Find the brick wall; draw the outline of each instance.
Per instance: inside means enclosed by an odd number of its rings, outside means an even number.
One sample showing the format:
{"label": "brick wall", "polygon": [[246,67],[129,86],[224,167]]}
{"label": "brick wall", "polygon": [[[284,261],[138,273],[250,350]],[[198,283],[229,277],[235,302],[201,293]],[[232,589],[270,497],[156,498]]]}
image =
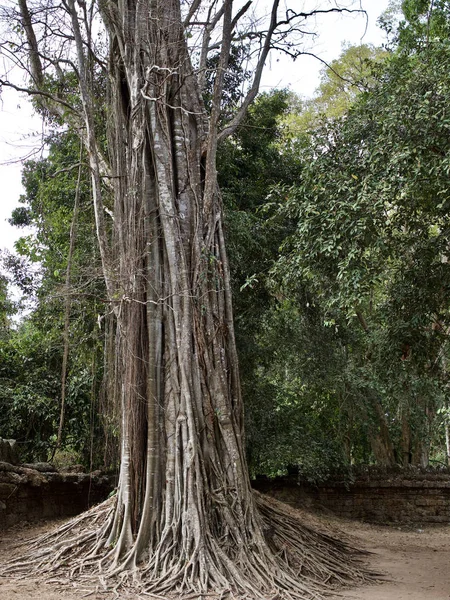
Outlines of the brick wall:
{"label": "brick wall", "polygon": [[314,485],[294,477],[278,478],[273,480],[259,479],[254,482],[254,487],[260,491],[267,493],[295,507],[305,507],[330,510],[335,514],[345,518],[362,520],[375,523],[450,523],[450,471],[430,472],[408,470],[402,473],[368,473],[355,476],[346,481],[335,477],[326,482]]}

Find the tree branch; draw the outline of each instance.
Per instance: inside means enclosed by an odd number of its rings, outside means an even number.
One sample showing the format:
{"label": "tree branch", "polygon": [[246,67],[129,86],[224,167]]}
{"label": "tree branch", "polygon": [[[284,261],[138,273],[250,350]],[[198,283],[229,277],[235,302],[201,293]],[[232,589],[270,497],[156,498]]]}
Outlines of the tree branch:
{"label": "tree branch", "polygon": [[[259,90],[262,73],[268,54],[272,48],[277,48],[273,44],[272,40],[278,29],[282,26],[291,26],[294,20],[299,19],[303,19],[320,14],[341,13],[361,13],[368,14],[363,9],[351,9],[334,7],[329,9],[319,9],[308,12],[296,12],[291,9],[286,10],[286,19],[279,21],[277,17],[279,4],[279,0],[273,0],[270,25],[265,35],[264,45],[256,66],[254,79],[251,87],[241,106],[235,115],[218,135],[219,142],[234,133],[244,118],[249,106],[255,98]],[[279,49],[295,58],[301,54],[309,55],[311,53],[301,52],[294,54],[290,53],[285,49],[281,48]],[[279,32],[278,37],[284,38],[290,32],[294,30],[292,28],[287,31]],[[335,72],[327,63],[318,57],[316,57],[334,72]],[[258,31],[253,33],[258,36]],[[259,35],[264,35],[260,31]]]}
{"label": "tree branch", "polygon": [[37,39],[36,38],[33,27],[30,12],[29,12],[26,0],[18,0],[22,21],[25,31],[28,43],[30,47],[29,52],[30,63],[32,79],[37,87],[43,86],[44,80],[43,71],[39,56]]}
{"label": "tree branch", "polygon": [[358,310],[356,310],[355,313],[357,317],[359,322],[365,333],[369,333],[369,328],[366,320],[363,314]]}
{"label": "tree branch", "polygon": [[306,19],[312,16],[315,16],[320,14],[343,13],[347,13],[351,14],[356,13],[362,13],[367,15],[366,11],[362,9],[352,9],[344,8],[335,7],[328,9],[315,9],[309,13],[303,12],[297,13],[291,9],[286,10],[286,20],[278,22],[278,26],[286,25],[290,25],[293,20],[300,18]]}
{"label": "tree branch", "polygon": [[241,18],[248,10],[252,4],[252,0],[249,0],[238,12],[233,19],[231,25],[232,32],[235,28],[238,22]]}
{"label": "tree branch", "polygon": [[278,25],[277,14],[278,12],[279,0],[274,0],[272,6],[270,26],[267,32],[262,51],[255,69],[255,74],[252,85],[241,106],[234,117],[218,135],[218,143],[225,138],[234,133],[244,117],[250,104],[255,98],[259,90],[262,73],[268,54],[271,48],[272,36]]}
{"label": "tree branch", "polygon": [[223,16],[225,8],[225,2],[211,20],[211,17],[214,4],[213,2],[208,12],[207,21],[204,26],[204,30],[199,64],[199,87],[202,92],[205,88],[206,80],[206,73],[207,59],[210,48],[211,33],[216,25]]}
{"label": "tree branch", "polygon": [[[40,96],[60,105],[68,109],[78,116],[81,116],[79,112],[70,104],[54,95],[39,89],[26,88],[16,85],[11,82],[1,79],[0,80],[0,86],[9,87],[19,92],[25,93],[31,96]],[[58,111],[58,117],[60,114]]]}
{"label": "tree branch", "polygon": [[194,0],[185,19],[183,23],[183,27],[186,28],[190,23],[190,21],[200,6],[202,1],[203,0]]}

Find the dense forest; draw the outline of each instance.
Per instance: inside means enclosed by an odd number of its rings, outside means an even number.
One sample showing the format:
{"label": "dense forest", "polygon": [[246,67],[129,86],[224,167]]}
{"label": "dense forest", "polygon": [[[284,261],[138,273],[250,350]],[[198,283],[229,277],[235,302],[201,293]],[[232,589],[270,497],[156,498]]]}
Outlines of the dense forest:
{"label": "dense forest", "polygon": [[[236,333],[245,408],[247,453],[251,473],[272,475],[294,470],[314,480],[356,464],[412,465],[445,464],[449,453],[449,416],[447,367],[449,259],[448,185],[449,74],[449,15],[445,3],[435,3],[432,13],[418,3],[403,3],[403,15],[398,26],[394,9],[382,17],[390,42],[383,48],[364,46],[346,48],[340,57],[322,71],[322,82],[313,99],[304,99],[282,89],[260,95],[235,133],[219,146],[218,175],[224,203],[226,236],[230,258]],[[91,185],[86,150],[72,130],[45,114],[49,127],[46,158],[28,161],[23,171],[24,196],[11,218],[12,225],[32,227],[33,232],[17,241],[15,255],[3,251],[1,289],[0,392],[2,436],[17,438],[24,459],[82,463],[91,468],[117,469],[119,454],[119,410],[107,371],[114,369],[114,315],[108,302],[95,232]],[[226,110],[231,113],[240,100],[243,73],[238,48],[233,51],[226,83]],[[21,299],[7,292],[10,282],[20,291]]]}

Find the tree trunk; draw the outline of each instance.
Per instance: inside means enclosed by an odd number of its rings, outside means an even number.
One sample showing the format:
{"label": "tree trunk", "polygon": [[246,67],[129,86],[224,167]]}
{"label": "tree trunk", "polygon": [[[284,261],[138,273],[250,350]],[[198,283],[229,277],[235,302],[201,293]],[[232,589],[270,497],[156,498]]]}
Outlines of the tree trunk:
{"label": "tree trunk", "polygon": [[412,460],[411,445],[411,441],[410,414],[409,409],[406,405],[401,408],[401,442],[402,462],[402,466],[406,467],[410,464]]}
{"label": "tree trunk", "polygon": [[419,398],[416,402],[416,410],[419,409],[419,413],[421,417],[421,421],[420,426],[415,428],[412,442],[413,451],[412,454],[412,465],[424,468],[429,466],[430,449],[433,425],[436,417],[436,408],[425,398]]}
{"label": "tree trunk", "polygon": [[69,236],[69,244],[64,291],[64,322],[63,345],[63,356],[61,374],[61,396],[60,417],[56,444],[53,453],[53,457],[61,445],[65,415],[66,393],[66,386],[68,370],[68,364],[70,344],[70,324],[71,302],[71,288],[72,268],[73,258],[77,236],[78,218],[80,199],[80,191],[82,168],[82,144],[80,144],[80,162],[75,193],[73,213]]}
{"label": "tree trunk", "polygon": [[445,436],[446,458],[446,462],[449,467],[450,465],[450,424],[447,416],[444,424],[445,432]]}
{"label": "tree trunk", "polygon": [[373,456],[377,465],[386,467],[390,467],[396,465],[394,447],[390,433],[385,413],[382,405],[378,398],[373,394],[369,393],[368,396],[369,403],[368,408],[361,401],[360,409],[367,424],[367,433]]}
{"label": "tree trunk", "polygon": [[114,550],[116,563],[130,568],[151,555],[153,566],[172,589],[174,577],[181,583],[201,579],[199,589],[224,585],[224,574],[217,564],[245,561],[250,542],[265,552],[261,524],[254,507],[243,451],[242,411],[232,317],[229,275],[222,228],[220,200],[216,184],[210,186],[207,196],[202,163],[205,115],[187,52],[178,1],[152,3],[152,18],[147,18],[145,3],[137,4],[134,13],[116,23],[118,15],[107,14],[111,27],[112,127],[110,137],[114,183],[115,259],[118,269],[116,312],[121,340],[123,425],[123,457],[114,523],[108,540],[118,540]]}

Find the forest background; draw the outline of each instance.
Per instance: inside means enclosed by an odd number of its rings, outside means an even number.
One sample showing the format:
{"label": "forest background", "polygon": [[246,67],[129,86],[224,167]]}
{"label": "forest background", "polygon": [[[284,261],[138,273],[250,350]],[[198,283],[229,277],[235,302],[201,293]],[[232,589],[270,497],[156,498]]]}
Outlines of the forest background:
{"label": "forest background", "polygon": [[[236,133],[219,147],[219,180],[223,198],[234,299],[236,333],[245,406],[247,456],[252,474],[278,475],[293,470],[314,481],[357,464],[406,465],[446,464],[449,456],[448,346],[449,226],[449,36],[450,14],[447,3],[408,1],[387,11],[381,19],[389,41],[382,49],[366,45],[348,48],[324,71],[316,98],[306,101],[283,89],[260,95]],[[118,463],[119,409],[111,400],[108,371],[114,361],[114,317],[107,301],[96,238],[88,166],[77,136],[56,121],[47,139],[48,156],[27,162],[23,175],[25,193],[11,220],[18,227],[32,226],[34,232],[19,239],[15,254],[3,252],[0,307],[0,429],[3,437],[17,438],[24,459],[80,462],[90,468],[116,469]],[[227,112],[231,115],[242,98],[242,50],[236,47],[227,73]],[[11,299],[7,288],[11,282],[23,292],[22,300]],[[28,313],[18,324],[13,317],[27,304]]]}

